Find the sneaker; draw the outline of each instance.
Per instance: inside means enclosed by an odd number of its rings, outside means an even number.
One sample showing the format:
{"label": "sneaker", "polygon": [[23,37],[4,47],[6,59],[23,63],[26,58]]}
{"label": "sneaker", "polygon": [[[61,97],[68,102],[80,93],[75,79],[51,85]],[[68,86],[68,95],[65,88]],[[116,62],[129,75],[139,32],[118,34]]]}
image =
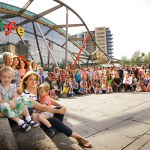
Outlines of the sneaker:
{"label": "sneaker", "polygon": [[40,125],[31,119],[29,122],[27,122],[31,127],[35,127],[34,128],[39,126]]}
{"label": "sneaker", "polygon": [[24,132],[28,132],[31,128],[31,126],[25,123],[24,123],[20,126],[21,128]]}
{"label": "sneaker", "polygon": [[52,127],[49,129],[48,129],[45,131],[47,135],[51,138],[53,138],[56,134],[58,132],[57,129],[56,129]]}

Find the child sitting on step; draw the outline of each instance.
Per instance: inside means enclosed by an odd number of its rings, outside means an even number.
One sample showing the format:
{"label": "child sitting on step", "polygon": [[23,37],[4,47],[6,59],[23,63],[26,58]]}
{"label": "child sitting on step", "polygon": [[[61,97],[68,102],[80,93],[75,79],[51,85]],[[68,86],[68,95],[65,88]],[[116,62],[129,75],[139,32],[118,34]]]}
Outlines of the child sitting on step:
{"label": "child sitting on step", "polygon": [[94,90],[95,94],[99,94],[101,91],[100,84],[97,83],[95,89]]}
{"label": "child sitting on step", "polygon": [[[38,88],[37,90],[38,90],[39,95],[39,99],[40,103],[44,105],[51,106],[52,100],[49,95],[50,87],[50,85],[49,84],[45,82],[46,83],[41,84]],[[39,112],[37,116],[37,120],[42,124],[47,127],[47,130],[45,132],[52,138],[54,135],[55,134],[52,129],[53,129],[52,125],[50,123],[47,119],[51,118],[55,115],[53,113],[47,112]]]}
{"label": "child sitting on step", "polygon": [[[7,66],[0,68],[0,82],[1,80],[0,89],[0,111],[7,117],[16,122],[21,129],[25,132],[28,132],[31,128],[32,127],[36,127],[40,125],[36,123],[36,122],[32,120],[31,116],[29,114],[27,107],[32,107],[30,101],[25,99],[26,98],[21,97],[19,98],[17,94],[16,84],[11,84],[12,79],[13,81],[14,75],[14,70],[10,67],[5,67]],[[22,115],[26,117],[25,118],[26,122],[22,119],[21,118]],[[26,103],[26,105],[23,104]]]}
{"label": "child sitting on step", "polygon": [[56,92],[54,88],[53,87],[50,93],[50,97],[55,100],[58,100],[58,95],[57,97]]}

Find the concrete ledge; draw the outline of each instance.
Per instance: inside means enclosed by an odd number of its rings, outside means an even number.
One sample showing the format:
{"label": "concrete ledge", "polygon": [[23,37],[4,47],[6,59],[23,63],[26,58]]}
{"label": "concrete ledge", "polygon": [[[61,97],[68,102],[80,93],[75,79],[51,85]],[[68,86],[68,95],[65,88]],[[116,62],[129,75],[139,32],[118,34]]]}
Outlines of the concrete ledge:
{"label": "concrete ledge", "polygon": [[18,150],[18,148],[13,134],[9,123],[7,118],[0,118],[0,149],[3,150]]}
{"label": "concrete ledge", "polygon": [[78,143],[75,139],[71,138],[69,138],[62,133],[57,133],[54,137],[53,139],[50,139],[40,127],[34,128],[32,128],[29,132],[25,133],[16,125],[10,126],[7,118],[0,118],[0,149],[5,150],[19,150],[17,149],[26,150],[30,150],[28,149],[37,150],[83,150],[78,144]]}
{"label": "concrete ledge", "polygon": [[25,133],[21,131],[17,125],[13,125],[15,126],[12,126],[12,130],[18,146],[18,149],[25,150],[30,150],[28,149],[37,150],[84,150],[77,144],[78,142],[72,138],[69,138],[62,133],[57,133],[51,140],[40,127],[34,128],[32,128],[29,132]]}
{"label": "concrete ledge", "polygon": [[18,149],[25,150],[30,150],[28,149],[37,150],[59,150],[52,140],[48,137],[40,127],[34,128],[32,128],[29,132],[25,133],[21,131],[17,125],[13,125],[15,126],[12,126],[12,130],[18,146]]}
{"label": "concrete ledge", "polygon": [[78,143],[75,139],[71,138],[69,138],[65,135],[62,133],[57,133],[52,139],[53,142],[55,143],[59,150],[83,150],[78,144]]}

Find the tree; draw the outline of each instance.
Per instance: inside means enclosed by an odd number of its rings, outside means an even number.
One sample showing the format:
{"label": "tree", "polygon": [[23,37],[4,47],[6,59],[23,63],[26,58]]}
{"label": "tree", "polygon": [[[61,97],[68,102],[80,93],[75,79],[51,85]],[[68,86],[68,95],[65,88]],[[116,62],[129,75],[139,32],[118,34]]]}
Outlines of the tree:
{"label": "tree", "polygon": [[131,64],[133,65],[137,64],[138,65],[142,64],[142,59],[141,55],[140,57],[141,53],[138,49],[138,51],[134,52],[131,58]]}
{"label": "tree", "polygon": [[120,63],[121,65],[125,65],[128,64],[129,66],[129,61],[127,57],[126,56],[122,56]]}
{"label": "tree", "polygon": [[65,59],[61,59],[63,60],[59,63],[59,67],[62,69],[65,69]]}
{"label": "tree", "polygon": [[150,63],[150,53],[148,53],[148,54],[144,56],[143,63],[146,64]]}
{"label": "tree", "polygon": [[[61,59],[63,60],[59,63],[59,66],[61,69],[65,69],[66,65],[65,67],[65,59]],[[67,62],[70,66],[71,67],[73,63],[71,62],[73,61],[68,60]]]}
{"label": "tree", "polygon": [[68,60],[68,64],[69,64],[71,68],[73,64],[73,62],[71,60]]}

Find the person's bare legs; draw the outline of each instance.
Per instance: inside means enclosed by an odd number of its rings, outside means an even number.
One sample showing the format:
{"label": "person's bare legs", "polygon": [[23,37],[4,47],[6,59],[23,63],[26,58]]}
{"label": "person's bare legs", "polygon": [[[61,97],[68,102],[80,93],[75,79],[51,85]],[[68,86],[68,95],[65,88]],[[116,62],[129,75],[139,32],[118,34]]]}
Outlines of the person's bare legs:
{"label": "person's bare legs", "polygon": [[33,112],[31,116],[33,120],[39,124],[41,123],[38,121],[38,117],[39,113],[37,113]]}
{"label": "person's bare legs", "polygon": [[22,119],[19,118],[13,117],[11,118],[9,118],[17,123]]}
{"label": "person's bare legs", "polygon": [[37,118],[39,122],[46,126],[48,128],[52,127],[51,126],[50,122],[47,120],[49,118],[44,114],[39,114]]}
{"label": "person's bare legs", "polygon": [[0,117],[5,117],[5,115],[4,114],[0,112]]}
{"label": "person's bare legs", "polygon": [[30,116],[29,112],[27,107],[25,107],[23,111],[23,114],[25,117]]}
{"label": "person's bare legs", "polygon": [[32,119],[30,115],[27,107],[25,107],[23,111],[23,115],[25,116],[25,119],[31,127],[38,127],[39,125],[37,122]]}

